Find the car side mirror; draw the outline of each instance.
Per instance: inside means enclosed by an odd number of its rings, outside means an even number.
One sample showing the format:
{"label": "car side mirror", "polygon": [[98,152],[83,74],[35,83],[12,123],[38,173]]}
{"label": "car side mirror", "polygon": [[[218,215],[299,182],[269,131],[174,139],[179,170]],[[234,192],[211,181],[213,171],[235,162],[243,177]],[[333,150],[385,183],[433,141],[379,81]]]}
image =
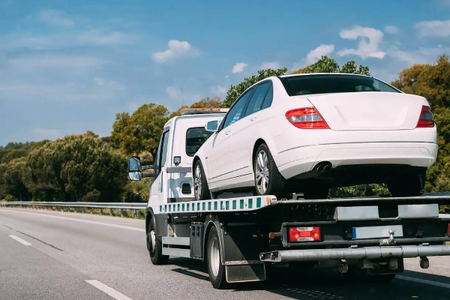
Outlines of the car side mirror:
{"label": "car side mirror", "polygon": [[219,121],[215,120],[213,121],[211,121],[207,122],[206,126],[205,127],[206,131],[212,132],[216,132],[218,129],[219,125]]}
{"label": "car side mirror", "polygon": [[132,181],[140,181],[142,178],[143,177],[141,164],[140,159],[139,157],[130,157],[128,163],[128,179]]}

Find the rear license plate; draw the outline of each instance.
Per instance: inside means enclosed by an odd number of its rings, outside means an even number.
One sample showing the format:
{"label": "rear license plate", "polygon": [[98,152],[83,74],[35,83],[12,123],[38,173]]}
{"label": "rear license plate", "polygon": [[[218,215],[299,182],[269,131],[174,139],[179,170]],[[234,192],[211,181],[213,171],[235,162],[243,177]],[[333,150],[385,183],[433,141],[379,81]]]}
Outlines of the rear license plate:
{"label": "rear license plate", "polygon": [[381,238],[387,238],[390,236],[389,231],[393,230],[394,232],[394,237],[403,237],[403,226],[401,225],[390,225],[386,226],[382,226],[364,227],[353,227],[353,239],[358,239]]}

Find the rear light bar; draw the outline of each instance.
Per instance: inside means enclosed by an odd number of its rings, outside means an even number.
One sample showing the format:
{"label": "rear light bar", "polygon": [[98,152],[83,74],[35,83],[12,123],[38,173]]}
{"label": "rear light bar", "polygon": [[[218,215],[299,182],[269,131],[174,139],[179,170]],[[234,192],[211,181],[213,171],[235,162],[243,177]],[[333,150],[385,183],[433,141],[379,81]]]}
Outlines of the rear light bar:
{"label": "rear light bar", "polygon": [[434,117],[429,106],[423,105],[422,108],[420,117],[417,124],[416,128],[429,128],[434,127],[435,123],[434,121]]}
{"label": "rear light bar", "polygon": [[316,241],[321,241],[321,234],[320,227],[291,227],[293,228],[289,228],[289,241],[292,242],[297,242]]}
{"label": "rear light bar", "polygon": [[328,125],[324,119],[315,107],[306,107],[297,109],[289,110],[285,115],[289,122],[298,128],[305,129],[329,129]]}

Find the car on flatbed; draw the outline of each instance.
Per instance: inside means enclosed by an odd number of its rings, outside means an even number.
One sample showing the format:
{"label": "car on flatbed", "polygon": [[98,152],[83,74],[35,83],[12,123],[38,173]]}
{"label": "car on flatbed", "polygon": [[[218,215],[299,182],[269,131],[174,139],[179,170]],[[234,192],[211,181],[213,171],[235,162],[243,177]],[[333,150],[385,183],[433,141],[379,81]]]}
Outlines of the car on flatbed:
{"label": "car on flatbed", "polygon": [[374,77],[355,74],[300,74],[269,77],[254,84],[240,95],[221,122],[211,122],[205,127],[213,133],[193,157],[193,171],[196,200],[211,199],[224,192],[244,192],[256,195],[275,195],[279,198],[289,197],[295,193],[302,193],[306,199],[326,198],[330,188],[371,183],[385,183],[393,196],[417,196],[423,193],[426,171],[435,162],[437,154],[437,131],[429,103],[424,97],[404,93],[398,89]]}

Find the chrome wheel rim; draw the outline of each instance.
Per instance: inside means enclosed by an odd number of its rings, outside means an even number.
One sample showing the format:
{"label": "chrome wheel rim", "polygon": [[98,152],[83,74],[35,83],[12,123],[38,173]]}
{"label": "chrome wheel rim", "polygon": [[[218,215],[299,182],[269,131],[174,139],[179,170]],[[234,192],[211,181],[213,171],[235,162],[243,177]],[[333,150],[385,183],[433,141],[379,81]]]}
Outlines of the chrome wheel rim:
{"label": "chrome wheel rim", "polygon": [[151,250],[152,252],[155,251],[156,247],[156,238],[155,231],[153,230],[151,230],[150,234]]}
{"label": "chrome wheel rim", "polygon": [[267,153],[263,150],[258,153],[256,160],[255,172],[256,180],[256,186],[259,194],[265,194],[268,188],[269,180],[268,158]]}
{"label": "chrome wheel rim", "polygon": [[197,165],[195,170],[194,183],[194,191],[196,200],[199,200],[201,195],[202,183],[201,170],[199,165]]}
{"label": "chrome wheel rim", "polygon": [[216,237],[214,240],[213,238],[212,244],[210,248],[209,254],[210,262],[210,267],[213,275],[216,277],[218,276],[220,265],[220,255],[218,239]]}

